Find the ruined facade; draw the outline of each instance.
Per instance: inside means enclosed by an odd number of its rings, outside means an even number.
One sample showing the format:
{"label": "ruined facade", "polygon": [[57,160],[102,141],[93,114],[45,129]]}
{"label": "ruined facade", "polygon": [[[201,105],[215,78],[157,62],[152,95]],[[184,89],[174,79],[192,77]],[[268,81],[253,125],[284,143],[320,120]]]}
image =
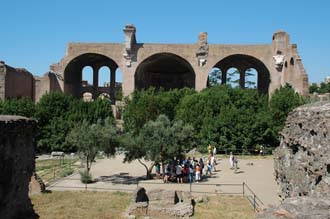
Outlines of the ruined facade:
{"label": "ruined facade", "polygon": [[2,61],[0,61],[0,100],[2,99],[6,99],[26,97],[34,98],[35,94],[34,79],[33,75],[25,69],[21,68],[15,68],[7,65]]}
{"label": "ruined facade", "polygon": [[18,116],[8,116],[0,115],[0,157],[1,155],[0,164],[0,219],[31,219],[38,218],[34,211],[30,200],[28,196],[29,188],[29,184],[35,165],[35,143],[34,139],[36,134],[37,128],[36,122],[33,120]]}
{"label": "ruined facade", "polygon": [[[227,71],[231,68],[236,68],[239,73],[239,84],[241,88],[246,88],[246,70],[255,69],[257,73],[256,88],[262,93],[270,94],[277,88],[288,83],[298,92],[304,95],[308,94],[308,78],[297,50],[297,44],[291,44],[289,35],[283,31],[278,31],[274,33],[271,43],[256,45],[234,45],[208,44],[208,36],[206,32],[200,33],[195,44],[158,44],[138,43],[136,39],[136,28],[132,25],[126,25],[124,29],[125,43],[69,43],[65,55],[60,62],[50,66],[50,72],[42,77],[36,77],[34,99],[37,100],[47,91],[57,90],[72,94],[80,99],[85,93],[89,93],[94,99],[103,93],[109,94],[113,102],[115,101],[116,89],[116,70],[120,70],[122,74],[122,85],[124,96],[128,95],[136,89],[141,90],[152,86],[158,88],[162,87],[166,89],[189,87],[199,91],[207,87],[209,74],[215,67],[221,71],[221,83],[227,83],[229,77]],[[110,72],[108,87],[99,86],[99,69],[106,66]],[[83,70],[87,66],[93,68],[93,84],[86,84],[82,79]]]}

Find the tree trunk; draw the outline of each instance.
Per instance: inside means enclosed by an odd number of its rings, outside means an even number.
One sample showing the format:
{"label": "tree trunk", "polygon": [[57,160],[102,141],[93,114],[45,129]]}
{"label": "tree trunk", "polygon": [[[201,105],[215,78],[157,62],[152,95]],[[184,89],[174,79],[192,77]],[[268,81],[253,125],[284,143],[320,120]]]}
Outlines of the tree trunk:
{"label": "tree trunk", "polygon": [[151,173],[153,168],[155,164],[154,161],[149,168],[148,168],[146,164],[144,163],[139,159],[138,158],[138,162],[145,167],[146,171],[146,178],[148,179],[152,179],[152,177]]}

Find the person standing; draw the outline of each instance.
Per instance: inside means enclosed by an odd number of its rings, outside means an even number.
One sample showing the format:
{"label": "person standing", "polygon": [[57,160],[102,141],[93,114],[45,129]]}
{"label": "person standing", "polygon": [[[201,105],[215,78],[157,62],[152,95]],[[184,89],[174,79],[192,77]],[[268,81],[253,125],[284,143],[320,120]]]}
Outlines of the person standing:
{"label": "person standing", "polygon": [[230,164],[230,169],[233,169],[234,168],[234,164],[233,159],[234,157],[231,151],[230,154],[229,160]]}
{"label": "person standing", "polygon": [[212,156],[211,157],[211,163],[212,171],[216,172],[216,166],[215,168],[216,162],[214,155]]}
{"label": "person standing", "polygon": [[180,164],[181,163],[178,163],[175,168],[176,168],[176,171],[177,183],[183,183],[182,168]]}
{"label": "person standing", "polygon": [[200,166],[200,175],[202,181],[203,175],[204,163],[203,158],[200,158],[199,162]]}
{"label": "person standing", "polygon": [[170,170],[171,172],[170,165],[168,164],[166,164],[165,168],[164,172],[165,170],[164,178],[163,182],[164,180],[164,183],[168,183],[170,175]]}
{"label": "person standing", "polygon": [[195,169],[196,174],[195,179],[197,183],[201,180],[200,173],[200,166],[198,163],[196,166],[196,171]]}
{"label": "person standing", "polygon": [[213,151],[213,156],[215,156],[217,152],[217,150],[216,146],[214,146]]}

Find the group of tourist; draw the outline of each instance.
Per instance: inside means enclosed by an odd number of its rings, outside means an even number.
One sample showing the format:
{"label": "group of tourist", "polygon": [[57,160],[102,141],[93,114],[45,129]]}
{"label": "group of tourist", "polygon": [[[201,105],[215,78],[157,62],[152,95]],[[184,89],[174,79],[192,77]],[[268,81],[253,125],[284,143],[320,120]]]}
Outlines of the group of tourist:
{"label": "group of tourist", "polygon": [[[188,157],[185,159],[178,160],[174,160],[166,164],[163,169],[163,179],[164,183],[168,183],[170,181],[180,183],[190,183],[194,182],[199,183],[204,177],[204,170],[205,172],[205,176],[212,175],[212,171],[216,171],[216,157],[212,154],[205,159],[201,158],[199,159]],[[160,165],[156,163],[156,175],[160,174]]]}

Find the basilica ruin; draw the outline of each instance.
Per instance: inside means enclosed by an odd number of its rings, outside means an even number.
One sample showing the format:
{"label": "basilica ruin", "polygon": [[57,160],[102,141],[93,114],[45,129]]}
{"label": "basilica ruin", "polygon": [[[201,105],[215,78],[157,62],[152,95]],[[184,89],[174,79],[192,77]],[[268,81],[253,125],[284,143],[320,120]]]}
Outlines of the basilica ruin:
{"label": "basilica ruin", "polygon": [[[30,97],[37,102],[45,92],[58,91],[69,93],[78,98],[90,95],[93,99],[102,94],[108,95],[114,104],[116,94],[121,85],[125,97],[135,90],[145,89],[149,87],[162,88],[166,90],[186,87],[193,88],[199,91],[207,87],[209,74],[215,67],[221,71],[221,83],[225,85],[227,81],[229,68],[236,68],[239,73],[239,87],[246,88],[246,71],[253,68],[257,73],[256,89],[261,93],[270,94],[276,89],[288,83],[299,93],[305,96],[308,92],[308,78],[299,55],[296,44],[291,44],[289,35],[283,31],[274,32],[271,43],[254,45],[239,45],[209,44],[207,32],[201,32],[195,44],[158,44],[142,43],[137,41],[135,25],[125,25],[124,30],[124,43],[69,43],[64,57],[57,63],[51,65],[49,70],[43,77],[35,76],[25,69],[11,67],[4,62],[0,61],[0,99],[6,99],[24,97]],[[107,85],[99,86],[99,70],[103,67],[107,67],[110,73]],[[93,70],[93,81],[89,84],[83,80],[82,71],[87,66]],[[116,72],[119,68],[122,75],[122,84],[116,83]]]}

